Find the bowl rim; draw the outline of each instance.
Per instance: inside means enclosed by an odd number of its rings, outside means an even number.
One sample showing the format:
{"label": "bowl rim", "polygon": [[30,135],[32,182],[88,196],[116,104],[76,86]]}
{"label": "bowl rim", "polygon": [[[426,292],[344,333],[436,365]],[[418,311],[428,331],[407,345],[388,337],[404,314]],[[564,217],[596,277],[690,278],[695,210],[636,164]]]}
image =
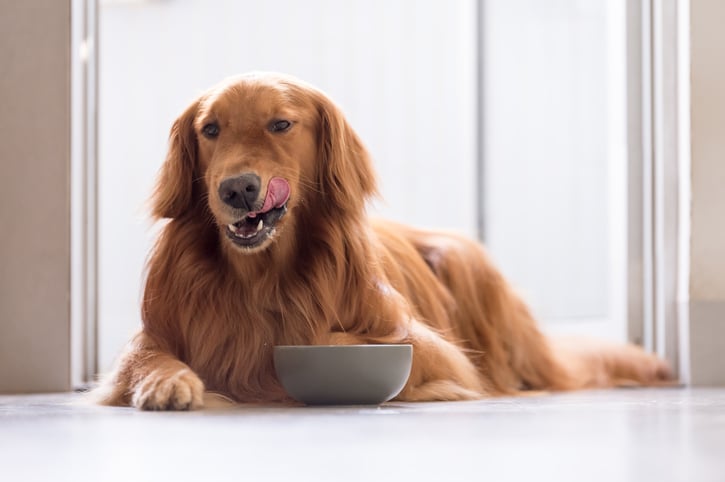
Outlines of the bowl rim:
{"label": "bowl rim", "polygon": [[280,349],[304,350],[327,349],[350,348],[364,349],[368,348],[393,347],[401,348],[406,347],[412,348],[413,345],[409,343],[398,343],[394,344],[365,344],[343,345],[276,345],[273,347],[275,350]]}

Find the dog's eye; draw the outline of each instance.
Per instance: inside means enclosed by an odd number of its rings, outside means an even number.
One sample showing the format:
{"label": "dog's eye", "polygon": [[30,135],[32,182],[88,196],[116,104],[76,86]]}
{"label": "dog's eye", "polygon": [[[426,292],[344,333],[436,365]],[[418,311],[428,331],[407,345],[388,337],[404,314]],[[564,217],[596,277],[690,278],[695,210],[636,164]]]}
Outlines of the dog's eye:
{"label": "dog's eye", "polygon": [[203,126],[202,130],[202,134],[206,137],[210,139],[217,138],[220,132],[220,129],[218,124],[214,122],[207,124]]}
{"label": "dog's eye", "polygon": [[292,125],[291,121],[283,120],[276,120],[271,122],[269,126],[269,130],[274,133],[280,132],[284,132],[290,129]]}

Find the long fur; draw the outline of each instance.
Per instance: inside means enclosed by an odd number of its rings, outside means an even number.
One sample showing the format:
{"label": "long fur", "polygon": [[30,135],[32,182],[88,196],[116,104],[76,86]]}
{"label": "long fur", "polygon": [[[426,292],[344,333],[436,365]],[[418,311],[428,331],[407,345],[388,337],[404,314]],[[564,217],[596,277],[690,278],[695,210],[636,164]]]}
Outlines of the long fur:
{"label": "long fur", "polygon": [[[407,401],[472,399],[535,390],[560,390],[611,386],[622,383],[657,384],[670,376],[666,363],[634,346],[590,341],[551,341],[540,332],[525,303],[515,294],[478,243],[453,234],[423,231],[385,221],[371,221],[364,212],[367,200],[376,194],[375,174],[367,151],[336,105],[318,90],[297,80],[279,75],[250,74],[226,81],[201,95],[172,126],[169,151],[153,197],[153,215],[168,219],[150,258],[142,308],[143,327],[95,394],[102,403],[152,409],[184,409],[201,407],[204,389],[222,393],[237,401],[276,401],[288,399],[275,376],[272,364],[272,346],[287,344],[413,343],[414,359],[411,377],[398,399]],[[253,171],[265,180],[277,175],[288,180],[292,189],[287,214],[280,222],[279,232],[263,248],[247,252],[232,245],[222,232],[231,218],[215,194],[221,178]],[[213,144],[201,138],[201,127],[211,117],[235,134]],[[295,118],[294,128],[284,136],[272,136],[263,129],[271,119],[282,114]]]}

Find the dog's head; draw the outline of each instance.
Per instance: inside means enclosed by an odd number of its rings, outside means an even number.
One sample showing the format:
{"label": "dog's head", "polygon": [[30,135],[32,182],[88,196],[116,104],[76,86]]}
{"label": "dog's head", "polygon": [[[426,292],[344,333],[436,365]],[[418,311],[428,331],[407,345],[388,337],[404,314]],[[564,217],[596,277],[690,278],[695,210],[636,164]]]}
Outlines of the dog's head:
{"label": "dog's head", "polygon": [[376,191],[375,176],[366,150],[335,104],[319,91],[292,78],[273,74],[249,74],[226,81],[202,95],[176,120],[171,130],[169,151],[161,171],[153,200],[153,215],[158,218],[178,218],[201,215],[208,207],[223,238],[241,251],[249,253],[264,249],[283,233],[287,220],[295,215],[296,210],[305,209],[310,215],[324,217],[355,216],[363,214],[366,200]]}

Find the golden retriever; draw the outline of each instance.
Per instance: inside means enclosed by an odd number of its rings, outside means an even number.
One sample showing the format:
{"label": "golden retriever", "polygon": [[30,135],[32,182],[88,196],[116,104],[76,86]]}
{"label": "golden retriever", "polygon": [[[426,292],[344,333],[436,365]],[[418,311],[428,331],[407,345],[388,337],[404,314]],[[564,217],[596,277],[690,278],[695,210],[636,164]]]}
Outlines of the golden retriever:
{"label": "golden retriever", "polygon": [[276,74],[249,74],[230,79],[202,94],[176,121],[171,129],[169,150],[153,198],[153,216],[168,219],[150,258],[142,308],[143,326],[97,392],[100,402],[154,410],[201,408],[205,389],[220,392],[237,401],[267,402],[289,400],[273,370],[272,350],[275,345],[411,343],[414,347],[411,377],[397,399],[404,401],[461,400],[523,393],[527,390],[560,390],[611,386],[622,383],[653,384],[670,377],[666,363],[633,345],[553,340],[541,334],[524,302],[517,296],[477,242],[453,234],[420,230],[394,223],[371,221],[366,214],[366,201],[376,193],[376,180],[369,154],[336,105],[320,91],[296,79]]}

